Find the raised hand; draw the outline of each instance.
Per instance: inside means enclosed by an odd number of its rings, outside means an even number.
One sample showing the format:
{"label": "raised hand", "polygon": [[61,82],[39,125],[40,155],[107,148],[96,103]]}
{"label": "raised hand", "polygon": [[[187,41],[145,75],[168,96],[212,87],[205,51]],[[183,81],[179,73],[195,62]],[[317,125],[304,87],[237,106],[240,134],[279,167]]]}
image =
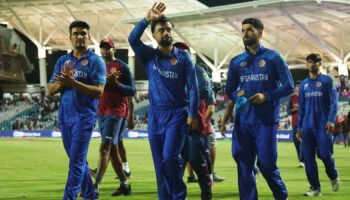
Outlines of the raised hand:
{"label": "raised hand", "polygon": [[164,13],[163,13],[166,8],[165,4],[161,2],[155,2],[152,7],[148,12],[146,16],[147,17],[145,17],[148,22],[153,21],[158,19],[164,15]]}

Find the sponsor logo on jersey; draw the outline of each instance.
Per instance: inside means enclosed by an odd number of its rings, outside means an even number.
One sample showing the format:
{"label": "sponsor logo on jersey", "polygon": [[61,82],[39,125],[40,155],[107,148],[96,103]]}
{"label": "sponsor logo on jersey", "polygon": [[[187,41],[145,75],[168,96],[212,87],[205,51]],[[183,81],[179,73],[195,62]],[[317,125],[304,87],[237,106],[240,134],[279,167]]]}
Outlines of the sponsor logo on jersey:
{"label": "sponsor logo on jersey", "polygon": [[322,83],[321,85],[321,82],[317,82],[316,85],[316,87],[321,87]]}
{"label": "sponsor logo on jersey", "polygon": [[259,67],[263,68],[266,64],[265,60],[260,60],[258,64],[259,64]]}
{"label": "sponsor logo on jersey", "polygon": [[247,64],[247,62],[245,61],[240,63],[240,67],[245,67]]}
{"label": "sponsor logo on jersey", "polygon": [[179,61],[175,58],[171,58],[170,61],[170,62],[172,65],[176,65],[178,62]]}
{"label": "sponsor logo on jersey", "polygon": [[81,61],[81,66],[86,66],[88,64],[88,60],[86,59],[85,59]]}
{"label": "sponsor logo on jersey", "polygon": [[309,84],[307,82],[304,86],[304,89],[307,89]]}

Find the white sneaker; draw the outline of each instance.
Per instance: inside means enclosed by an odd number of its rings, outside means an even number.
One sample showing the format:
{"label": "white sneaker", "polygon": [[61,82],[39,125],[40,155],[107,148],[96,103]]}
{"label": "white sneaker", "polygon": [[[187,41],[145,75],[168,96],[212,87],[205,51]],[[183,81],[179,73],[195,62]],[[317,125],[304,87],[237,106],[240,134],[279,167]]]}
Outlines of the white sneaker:
{"label": "white sneaker", "polygon": [[305,196],[313,197],[314,196],[322,196],[321,191],[319,189],[315,189],[311,187],[310,187],[309,191],[305,192],[304,195]]}
{"label": "white sneaker", "polygon": [[304,168],[305,166],[303,162],[299,162],[298,166],[296,167],[300,168]]}
{"label": "white sneaker", "polygon": [[339,177],[335,178],[337,179],[331,180],[332,190],[335,192],[339,190],[340,185],[340,181]]}

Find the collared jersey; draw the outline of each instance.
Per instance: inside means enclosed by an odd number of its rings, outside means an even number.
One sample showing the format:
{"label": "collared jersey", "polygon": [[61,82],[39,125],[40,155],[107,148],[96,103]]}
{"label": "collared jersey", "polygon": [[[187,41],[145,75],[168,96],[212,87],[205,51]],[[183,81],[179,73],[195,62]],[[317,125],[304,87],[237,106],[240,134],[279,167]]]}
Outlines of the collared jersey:
{"label": "collared jersey", "polygon": [[[59,110],[58,123],[86,123],[95,124],[96,120],[96,115],[99,99],[97,98],[90,97],[70,87],[63,87],[61,91]],[[71,62],[74,66],[75,71],[74,74],[74,79],[85,84],[92,85],[104,85],[105,83],[106,68],[104,62],[100,57],[90,50],[89,49],[85,55],[78,59],[73,56],[73,52],[64,55],[60,57],[55,66],[53,74],[49,82],[54,84],[55,80],[55,75],[59,75],[65,64]]]}
{"label": "collared jersey", "polygon": [[140,58],[144,65],[145,65],[149,80],[149,94],[150,108],[158,110],[164,110],[181,108],[189,106],[189,115],[193,116],[197,113],[199,100],[197,80],[195,72],[195,68],[188,53],[174,47],[172,52],[167,55],[162,55],[160,51],[144,44],[140,39],[148,24],[146,20],[142,19],[133,29],[129,37],[129,42],[136,55]]}
{"label": "collared jersey", "polygon": [[117,80],[117,83],[113,85],[106,85],[103,93],[100,99],[98,110],[98,115],[115,115],[122,116],[126,118],[128,113],[127,114],[128,100],[128,96],[134,96],[136,91],[133,79],[130,71],[128,66],[124,62],[117,60],[106,64],[107,69],[107,73],[110,74],[120,71],[120,75]]}
{"label": "collared jersey", "polygon": [[328,75],[320,74],[314,79],[307,78],[301,82],[300,86],[299,95],[298,120],[298,128],[301,129],[304,127],[313,128],[326,128],[327,122],[335,123],[338,104],[338,101],[335,87],[333,84],[332,78]]}
{"label": "collared jersey", "polygon": [[235,119],[240,120],[241,123],[256,124],[271,124],[279,121],[280,98],[286,96],[287,96],[293,92],[294,84],[291,74],[285,61],[277,51],[271,50],[259,45],[256,51],[256,55],[251,54],[248,50],[233,58],[230,63],[226,87],[226,92],[229,99],[235,101],[240,90],[244,90],[245,97],[248,98],[257,93],[264,93],[268,99],[264,104],[249,104],[242,112],[236,113]]}

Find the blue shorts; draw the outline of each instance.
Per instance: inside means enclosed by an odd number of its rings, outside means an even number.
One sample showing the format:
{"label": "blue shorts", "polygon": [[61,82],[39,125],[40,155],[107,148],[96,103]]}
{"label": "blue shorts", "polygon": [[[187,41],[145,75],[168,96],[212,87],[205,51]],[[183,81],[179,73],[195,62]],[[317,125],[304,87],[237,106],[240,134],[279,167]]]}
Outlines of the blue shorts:
{"label": "blue shorts", "polygon": [[98,115],[98,119],[99,127],[101,135],[102,142],[105,144],[111,144],[116,145],[122,137],[122,134],[126,126],[126,121],[124,117],[123,116],[113,115]]}

